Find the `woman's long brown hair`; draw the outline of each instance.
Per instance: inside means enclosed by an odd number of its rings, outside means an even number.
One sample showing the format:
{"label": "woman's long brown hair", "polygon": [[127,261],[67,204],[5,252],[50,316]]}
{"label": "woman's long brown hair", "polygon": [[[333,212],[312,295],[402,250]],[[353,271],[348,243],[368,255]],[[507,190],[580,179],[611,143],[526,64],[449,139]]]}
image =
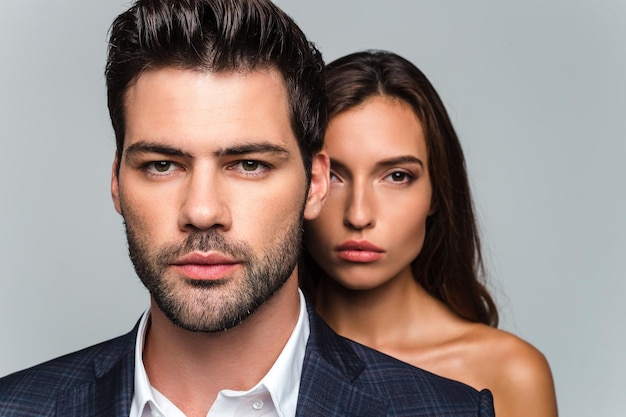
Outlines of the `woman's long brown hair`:
{"label": "woman's long brown hair", "polygon": [[[463,152],[459,140],[439,95],[424,74],[412,63],[396,54],[385,51],[365,51],[351,54],[335,60],[326,67],[326,88],[329,100],[329,119],[362,103],[372,96],[384,96],[401,100],[411,106],[421,122],[425,135],[429,159],[429,170],[433,192],[433,213],[427,220],[425,241],[422,250],[412,264],[413,276],[425,290],[444,303],[459,316],[474,322],[479,322],[495,327],[498,323],[498,314],[496,306],[485,285],[480,242]],[[306,253],[301,268],[301,285],[308,297],[313,298],[315,283],[321,271],[313,265],[312,259]]]}

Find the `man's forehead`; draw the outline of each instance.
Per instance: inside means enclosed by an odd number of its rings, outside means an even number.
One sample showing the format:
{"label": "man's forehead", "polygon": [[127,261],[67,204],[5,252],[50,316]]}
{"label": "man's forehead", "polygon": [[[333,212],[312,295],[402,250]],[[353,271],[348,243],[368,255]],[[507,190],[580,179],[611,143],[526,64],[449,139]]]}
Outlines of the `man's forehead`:
{"label": "man's forehead", "polygon": [[136,142],[183,143],[194,138],[212,139],[218,147],[213,150],[247,146],[267,142],[286,148],[292,148],[298,144],[291,125],[290,108],[282,76],[275,69],[265,68],[242,72],[222,72],[218,73],[174,68],[159,68],[145,71],[129,89],[125,105],[126,118],[125,141],[126,148]]}
{"label": "man's forehead", "polygon": [[200,67],[195,67],[189,68],[178,66],[159,66],[147,68],[138,73],[128,85],[126,89],[126,96],[139,81],[148,78],[153,77],[158,74],[160,77],[167,78],[183,73],[195,74],[198,78],[210,76],[216,80],[221,80],[225,81],[234,78],[238,78],[249,79],[259,75],[265,75],[272,79],[276,84],[276,86],[280,85],[287,93],[287,84],[284,75],[276,66],[269,65],[244,66],[232,69],[213,70],[208,68]]}

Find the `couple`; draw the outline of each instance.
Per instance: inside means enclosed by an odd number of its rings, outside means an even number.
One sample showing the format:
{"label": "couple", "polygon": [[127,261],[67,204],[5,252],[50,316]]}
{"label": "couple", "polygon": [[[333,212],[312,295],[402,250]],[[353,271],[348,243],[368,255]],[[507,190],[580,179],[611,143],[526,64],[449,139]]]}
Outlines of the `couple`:
{"label": "couple", "polygon": [[291,19],[267,0],[140,0],[113,22],[106,71],[108,102],[117,148],[110,181],[115,208],[125,220],[130,256],[140,278],[151,294],[151,306],[130,334],[0,379],[0,416],[144,416],[269,415],[274,416],[493,415],[492,394],[427,373],[336,335],[308,306],[298,288],[297,268],[303,221],[316,219],[330,187],[329,157],[322,149],[327,117],[322,57]]}

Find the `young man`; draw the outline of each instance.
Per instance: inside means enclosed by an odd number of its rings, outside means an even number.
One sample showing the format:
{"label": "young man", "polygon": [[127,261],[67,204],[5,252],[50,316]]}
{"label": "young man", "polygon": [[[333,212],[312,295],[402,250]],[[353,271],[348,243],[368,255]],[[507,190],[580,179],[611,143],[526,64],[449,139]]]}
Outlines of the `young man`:
{"label": "young man", "polygon": [[0,379],[0,415],[18,416],[278,416],[493,415],[491,395],[427,373],[337,336],[308,308],[298,288],[297,265],[303,219],[316,217],[328,189],[328,157],[321,150],[326,118],[322,58],[293,21],[268,0],[140,0],[113,22],[106,73],[109,108],[117,143],[111,183],[114,205],[125,221],[130,255],[137,273],[151,294],[151,305],[132,332],[124,336]]}

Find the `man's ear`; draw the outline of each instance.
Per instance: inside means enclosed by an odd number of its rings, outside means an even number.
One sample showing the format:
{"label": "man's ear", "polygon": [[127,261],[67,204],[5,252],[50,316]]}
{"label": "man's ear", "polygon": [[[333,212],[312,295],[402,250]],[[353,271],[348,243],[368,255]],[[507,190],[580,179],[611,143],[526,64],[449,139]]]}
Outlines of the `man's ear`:
{"label": "man's ear", "polygon": [[311,220],[317,217],[326,199],[328,193],[330,182],[330,173],[329,169],[330,165],[329,158],[325,151],[321,151],[312,158],[311,180],[305,207],[304,214],[304,218],[307,220]]}
{"label": "man's ear", "polygon": [[116,152],[114,160],[112,165],[111,180],[111,191],[112,199],[114,203],[114,207],[119,214],[122,214],[121,203],[120,205],[119,184],[119,158],[117,152]]}

